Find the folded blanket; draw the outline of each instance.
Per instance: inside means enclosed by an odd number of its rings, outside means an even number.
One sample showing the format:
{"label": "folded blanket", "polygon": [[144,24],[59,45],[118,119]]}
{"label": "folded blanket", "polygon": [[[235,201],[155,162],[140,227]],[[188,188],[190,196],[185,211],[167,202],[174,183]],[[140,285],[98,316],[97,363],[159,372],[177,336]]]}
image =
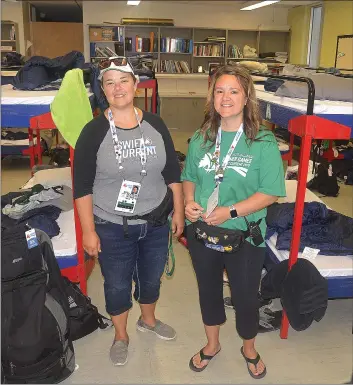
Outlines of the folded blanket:
{"label": "folded blanket", "polygon": [[[306,246],[320,250],[319,254],[330,255],[353,255],[353,219],[328,209],[323,203],[315,202],[305,202],[304,207],[303,219],[300,243],[300,251],[303,251]],[[275,204],[270,206],[267,211],[266,221],[268,226],[267,238],[277,231],[278,234],[276,248],[279,250],[290,250],[291,245],[294,211],[295,203],[285,203],[283,204]]]}

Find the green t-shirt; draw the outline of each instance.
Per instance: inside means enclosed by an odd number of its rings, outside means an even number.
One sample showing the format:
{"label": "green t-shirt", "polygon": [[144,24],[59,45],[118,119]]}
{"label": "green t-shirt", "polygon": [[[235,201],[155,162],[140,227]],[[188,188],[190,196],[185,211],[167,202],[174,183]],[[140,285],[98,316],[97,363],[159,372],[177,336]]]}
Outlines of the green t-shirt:
{"label": "green t-shirt", "polygon": [[[257,136],[258,141],[254,141],[250,146],[247,142],[245,134],[243,133],[230,159],[224,175],[223,181],[220,185],[218,206],[229,206],[250,197],[257,192],[280,197],[286,196],[283,164],[276,140],[272,132],[263,130]],[[208,200],[215,187],[215,166],[211,161],[216,146],[209,143],[203,144],[204,138],[196,132],[190,142],[184,169],[182,175],[182,180],[195,183],[195,201],[206,210]],[[235,132],[222,131],[222,136],[220,160],[221,165],[235,136]],[[225,228],[246,230],[247,226],[244,218],[239,217],[234,219],[230,219],[218,226]],[[263,209],[247,216],[249,222],[258,220],[266,217],[267,210]],[[266,231],[266,223],[264,218],[259,225],[264,239]],[[261,246],[265,246],[264,242]]]}

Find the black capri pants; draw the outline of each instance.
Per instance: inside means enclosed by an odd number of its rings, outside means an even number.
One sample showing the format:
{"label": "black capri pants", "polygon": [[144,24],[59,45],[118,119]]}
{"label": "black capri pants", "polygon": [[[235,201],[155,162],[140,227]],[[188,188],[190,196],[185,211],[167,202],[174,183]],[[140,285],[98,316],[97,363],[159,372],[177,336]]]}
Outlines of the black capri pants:
{"label": "black capri pants", "polygon": [[237,331],[241,338],[246,340],[254,338],[257,334],[259,325],[259,310],[258,293],[262,270],[265,257],[265,247],[256,247],[247,242],[244,243],[240,250],[234,253],[223,253],[205,247],[200,241],[195,238],[194,225],[192,224],[186,227],[188,247],[197,279],[199,291],[199,299],[203,323],[207,326],[221,325],[226,321],[226,317],[223,296],[223,271],[226,270],[228,276],[232,299],[233,304],[236,312],[236,325]]}

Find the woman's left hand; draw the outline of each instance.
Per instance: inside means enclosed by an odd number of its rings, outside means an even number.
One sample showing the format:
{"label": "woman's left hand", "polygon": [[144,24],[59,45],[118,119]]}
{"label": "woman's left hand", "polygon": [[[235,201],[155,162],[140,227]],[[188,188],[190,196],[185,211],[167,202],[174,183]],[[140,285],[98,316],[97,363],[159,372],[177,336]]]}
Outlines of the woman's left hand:
{"label": "woman's left hand", "polygon": [[172,229],[173,235],[177,238],[179,238],[183,232],[184,228],[185,222],[184,212],[182,211],[180,212],[174,212],[172,218]]}
{"label": "woman's left hand", "polygon": [[206,218],[204,213],[203,217],[202,215],[204,221],[209,225],[211,225],[216,226],[221,224],[227,220],[230,219],[230,211],[229,207],[222,206],[220,207],[216,207],[212,213]]}

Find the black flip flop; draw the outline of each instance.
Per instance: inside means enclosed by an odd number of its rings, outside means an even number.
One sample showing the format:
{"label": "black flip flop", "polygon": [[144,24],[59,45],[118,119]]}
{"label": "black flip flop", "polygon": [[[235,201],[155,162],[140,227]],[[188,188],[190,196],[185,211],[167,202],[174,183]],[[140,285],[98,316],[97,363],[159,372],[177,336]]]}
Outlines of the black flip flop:
{"label": "black flip flop", "polygon": [[248,363],[252,364],[256,367],[261,358],[259,354],[256,355],[258,356],[254,359],[253,359],[246,357],[243,351],[243,347],[241,347],[240,351],[245,360],[247,364],[247,368],[249,373],[252,378],[256,379],[260,379],[264,377],[267,373],[266,366],[264,369],[262,373],[258,375],[253,374],[249,367]]}
{"label": "black flip flop", "polygon": [[196,367],[193,362],[193,357],[194,359],[195,355],[190,358],[189,365],[190,369],[196,372],[202,372],[208,366],[210,361],[219,353],[221,349],[214,355],[213,356],[207,355],[206,356],[203,352],[203,349],[201,349],[199,353],[200,354],[201,362],[204,360],[208,360],[209,362],[204,366],[200,368]]}

